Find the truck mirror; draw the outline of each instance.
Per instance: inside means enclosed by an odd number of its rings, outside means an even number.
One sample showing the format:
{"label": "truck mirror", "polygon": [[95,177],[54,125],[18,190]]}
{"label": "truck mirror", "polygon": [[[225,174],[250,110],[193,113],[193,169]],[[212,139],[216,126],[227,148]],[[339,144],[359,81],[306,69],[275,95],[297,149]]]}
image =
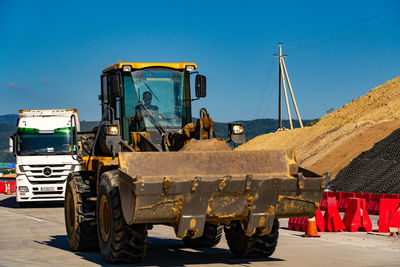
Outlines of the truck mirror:
{"label": "truck mirror", "polygon": [[108,84],[107,77],[106,75],[102,75],[101,78],[101,93],[98,98],[101,102],[102,100],[102,104],[108,104]]}
{"label": "truck mirror", "polygon": [[195,93],[197,98],[206,97],[206,77],[198,74],[195,78]]}
{"label": "truck mirror", "polygon": [[16,142],[17,138],[16,137],[17,135],[15,134],[9,138],[9,152],[13,153],[14,157],[16,154],[17,145]]}
{"label": "truck mirror", "polygon": [[14,144],[13,139],[11,136],[9,139],[9,152],[13,153],[14,151]]}
{"label": "truck mirror", "polygon": [[[71,147],[71,155],[73,159],[75,159],[74,154],[76,154],[78,153],[76,147],[77,149],[78,144],[78,140],[77,136],[78,134],[76,117],[75,114],[72,114],[70,120],[70,135],[71,135],[70,139]],[[76,159],[77,161],[77,158]]]}

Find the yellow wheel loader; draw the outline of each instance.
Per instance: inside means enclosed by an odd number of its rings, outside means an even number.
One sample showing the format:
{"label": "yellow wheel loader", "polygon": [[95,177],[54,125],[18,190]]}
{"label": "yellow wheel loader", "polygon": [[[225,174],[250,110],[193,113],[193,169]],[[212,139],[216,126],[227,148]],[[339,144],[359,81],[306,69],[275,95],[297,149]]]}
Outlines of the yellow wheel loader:
{"label": "yellow wheel loader", "polygon": [[[73,173],[68,177],[65,201],[65,221],[69,244],[74,251],[100,250],[105,261],[110,263],[125,262],[137,262],[143,259],[146,250],[148,230],[157,224],[172,226],[177,236],[189,247],[211,247],[219,243],[223,229],[230,249],[235,256],[243,258],[267,258],[273,253],[277,244],[279,225],[278,218],[297,217],[311,217],[315,215],[324,189],[329,179],[329,173],[322,176],[297,166],[293,151],[233,151],[228,142],[240,143],[244,141],[244,127],[240,124],[229,124],[227,140],[216,138],[214,132],[214,123],[205,109],[201,109],[197,121],[193,123],[191,103],[206,96],[206,77],[197,73],[195,63],[124,63],[120,62],[103,70],[101,77],[101,95],[102,117],[99,125],[90,132],[75,133],[74,138],[76,145],[71,151],[72,156],[80,159],[82,167],[80,172]],[[190,80],[194,75],[195,98],[191,97]]]}

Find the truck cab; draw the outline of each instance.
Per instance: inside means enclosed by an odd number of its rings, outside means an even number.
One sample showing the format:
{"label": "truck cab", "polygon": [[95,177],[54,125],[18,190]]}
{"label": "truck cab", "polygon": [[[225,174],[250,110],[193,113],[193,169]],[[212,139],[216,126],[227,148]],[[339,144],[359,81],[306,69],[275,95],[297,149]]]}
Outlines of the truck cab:
{"label": "truck cab", "polygon": [[10,149],[14,154],[16,158],[16,184],[17,188],[16,193],[16,199],[20,207],[26,207],[29,202],[50,201],[64,201],[66,180],[70,172],[79,171],[80,168],[77,156],[76,135],[80,128],[79,119],[76,109],[54,109],[52,110],[20,110],[17,125],[17,131],[10,139]]}

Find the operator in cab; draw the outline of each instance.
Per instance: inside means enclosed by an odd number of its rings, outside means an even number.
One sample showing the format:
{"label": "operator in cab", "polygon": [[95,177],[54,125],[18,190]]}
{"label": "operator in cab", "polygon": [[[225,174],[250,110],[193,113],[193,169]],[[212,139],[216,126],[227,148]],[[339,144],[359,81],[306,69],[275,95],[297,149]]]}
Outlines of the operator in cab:
{"label": "operator in cab", "polygon": [[[155,118],[162,121],[163,117],[159,111],[159,107],[155,105],[152,105],[152,93],[148,91],[145,91],[142,96],[142,98],[143,102],[139,100],[139,106],[138,104],[135,108],[135,117],[136,118],[128,120],[130,121],[130,127],[129,125],[130,132],[135,131],[146,131],[146,124],[147,126],[151,125],[151,123],[147,121],[149,117]],[[145,118],[147,122],[145,124]]]}
{"label": "operator in cab", "polygon": [[146,115],[148,116],[153,115],[157,117],[159,119],[163,119],[162,115],[159,112],[159,107],[151,104],[152,100],[152,96],[151,92],[147,91],[146,90],[143,94],[142,98],[144,103],[144,107],[146,108],[145,113],[145,117]]}

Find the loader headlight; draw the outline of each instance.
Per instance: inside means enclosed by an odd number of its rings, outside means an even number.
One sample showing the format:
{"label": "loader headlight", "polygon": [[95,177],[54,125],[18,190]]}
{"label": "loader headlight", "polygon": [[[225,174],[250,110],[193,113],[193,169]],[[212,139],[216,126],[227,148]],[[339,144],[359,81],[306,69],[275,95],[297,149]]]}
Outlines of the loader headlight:
{"label": "loader headlight", "polygon": [[126,72],[130,72],[131,70],[131,66],[124,65],[123,67],[123,71]]}
{"label": "loader headlight", "polygon": [[195,70],[195,67],[192,65],[187,65],[186,67],[186,71],[191,72]]}
{"label": "loader headlight", "polygon": [[19,192],[29,192],[29,190],[27,186],[19,186],[18,189]]}
{"label": "loader headlight", "polygon": [[244,125],[240,123],[228,123],[228,137],[227,141],[229,142],[233,141],[232,142],[236,144],[241,144],[245,142],[246,141],[245,130]]}
{"label": "loader headlight", "polygon": [[111,135],[114,136],[119,135],[119,131],[118,126],[112,125],[106,127],[106,131],[107,135]]}
{"label": "loader headlight", "polygon": [[243,125],[241,124],[231,124],[230,127],[229,132],[232,134],[240,134],[244,133],[245,130]]}

